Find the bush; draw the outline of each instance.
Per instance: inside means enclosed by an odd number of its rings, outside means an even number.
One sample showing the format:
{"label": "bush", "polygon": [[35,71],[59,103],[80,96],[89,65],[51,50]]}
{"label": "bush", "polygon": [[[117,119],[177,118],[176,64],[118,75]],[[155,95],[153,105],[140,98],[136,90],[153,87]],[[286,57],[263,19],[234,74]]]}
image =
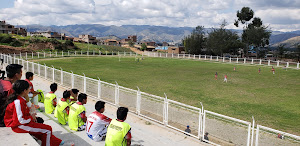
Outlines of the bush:
{"label": "bush", "polygon": [[11,35],[7,34],[0,34],[0,43],[10,43],[13,41],[13,37],[12,39]]}
{"label": "bush", "polygon": [[23,45],[22,44],[20,41],[16,40],[15,40],[11,42],[10,45],[11,46],[15,47],[19,47]]}
{"label": "bush", "polygon": [[68,40],[66,40],[65,43],[65,45],[70,46],[74,46],[74,43],[72,41]]}

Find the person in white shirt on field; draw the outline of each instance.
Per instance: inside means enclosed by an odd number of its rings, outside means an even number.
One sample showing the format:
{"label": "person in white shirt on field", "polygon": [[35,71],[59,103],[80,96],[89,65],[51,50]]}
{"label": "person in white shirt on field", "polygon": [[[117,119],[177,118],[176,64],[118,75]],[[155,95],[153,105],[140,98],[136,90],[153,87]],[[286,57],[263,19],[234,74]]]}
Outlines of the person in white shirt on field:
{"label": "person in white shirt on field", "polygon": [[97,101],[95,105],[95,107],[96,111],[95,111],[91,114],[89,116],[86,123],[86,132],[89,138],[97,142],[102,141],[104,141],[106,136],[107,131],[107,127],[110,123],[112,119],[109,118],[102,114],[105,110],[105,102],[99,101]]}

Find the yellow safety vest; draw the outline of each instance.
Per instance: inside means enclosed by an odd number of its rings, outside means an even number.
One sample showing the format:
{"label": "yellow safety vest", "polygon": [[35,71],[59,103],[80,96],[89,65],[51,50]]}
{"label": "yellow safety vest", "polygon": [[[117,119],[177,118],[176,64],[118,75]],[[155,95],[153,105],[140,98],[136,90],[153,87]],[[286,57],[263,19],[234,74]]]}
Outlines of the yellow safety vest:
{"label": "yellow safety vest", "polygon": [[75,101],[71,101],[75,98],[71,96],[69,97],[71,98],[66,101],[68,102],[70,106],[75,103],[77,102]]}
{"label": "yellow safety vest", "polygon": [[55,108],[53,104],[53,101],[56,97],[57,96],[53,93],[47,93],[44,100],[45,112],[45,113],[50,114],[54,111]]}
{"label": "yellow safety vest", "polygon": [[70,128],[71,129],[75,131],[77,131],[79,127],[85,124],[79,115],[83,112],[86,111],[85,107],[82,105],[80,105],[76,103],[75,103],[71,105],[70,108],[68,120],[68,124]]}
{"label": "yellow safety vest", "polygon": [[65,101],[62,101],[60,100],[57,105],[55,109],[54,116],[57,117],[60,124],[65,125],[67,123],[68,119],[68,115],[65,109],[70,105]]}
{"label": "yellow safety vest", "polygon": [[113,119],[108,127],[105,142],[105,146],[125,146],[127,145],[127,141],[125,137],[127,133],[128,133],[131,128],[129,124],[124,122],[116,121],[118,120]]}
{"label": "yellow safety vest", "polygon": [[41,92],[42,93],[38,94],[38,101],[42,103],[44,103],[44,94],[42,90],[38,89],[37,92]]}

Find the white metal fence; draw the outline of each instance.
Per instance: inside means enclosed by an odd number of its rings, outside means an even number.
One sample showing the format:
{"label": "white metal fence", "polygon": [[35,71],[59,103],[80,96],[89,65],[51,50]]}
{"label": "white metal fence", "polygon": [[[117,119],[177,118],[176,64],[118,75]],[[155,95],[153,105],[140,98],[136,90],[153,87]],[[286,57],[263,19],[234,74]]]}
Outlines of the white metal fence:
{"label": "white metal fence", "polygon": [[[210,138],[207,142],[214,145],[244,145],[248,146],[257,145],[300,145],[300,137],[298,136],[283,132],[259,125],[255,126],[254,119],[253,123],[241,120],[216,113],[204,109],[191,106],[168,99],[166,95],[163,97],[141,92],[137,86],[137,90],[131,89],[117,85],[119,83],[113,84],[102,81],[99,79],[94,79],[81,75],[73,74],[73,72],[67,72],[62,69],[58,69],[41,64],[22,59],[23,58],[15,57],[18,55],[12,55],[0,54],[6,64],[17,63],[23,65],[24,70],[34,72],[35,74],[48,80],[70,88],[77,88],[81,91],[96,99],[105,101],[116,106],[124,106],[128,107],[130,111],[142,117],[152,120],[196,138],[205,141],[203,138],[206,131],[208,132]],[[190,125],[191,133],[186,133],[184,132],[186,125]],[[277,138],[277,134],[284,135],[285,138],[281,139]],[[185,55],[184,57],[195,57]]]}
{"label": "white metal fence", "polygon": [[203,60],[221,62],[228,63],[247,64],[265,65],[279,67],[283,67],[299,69],[299,62],[288,62],[277,60],[277,61],[261,59],[247,58],[239,58],[223,57],[219,56],[203,55],[182,54],[172,54],[168,53],[152,52],[148,52],[148,51],[143,54],[144,55],[151,57],[171,58],[173,58],[190,59],[199,60]]}

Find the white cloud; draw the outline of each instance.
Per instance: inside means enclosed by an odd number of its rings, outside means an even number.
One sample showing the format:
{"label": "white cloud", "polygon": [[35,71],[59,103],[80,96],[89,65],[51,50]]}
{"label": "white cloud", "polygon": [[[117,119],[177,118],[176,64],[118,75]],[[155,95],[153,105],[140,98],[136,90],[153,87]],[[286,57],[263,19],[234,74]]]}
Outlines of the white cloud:
{"label": "white cloud", "polygon": [[244,6],[250,6],[255,12],[255,16],[261,17],[265,24],[269,24],[274,29],[289,30],[299,29],[300,13],[296,5],[300,6],[300,0],[294,0],[285,1],[277,0],[266,0],[264,1],[258,0],[175,0],[171,1],[167,0],[83,0],[51,0],[47,1],[35,0],[15,0],[13,8],[1,9],[0,20],[6,20],[12,24],[31,24],[54,25],[87,24],[122,25],[132,24],[141,25],[146,25],[181,26],[188,26],[193,27],[200,25],[207,27],[218,27],[225,18],[228,23],[228,28],[234,27],[232,24],[236,18],[235,13]]}

